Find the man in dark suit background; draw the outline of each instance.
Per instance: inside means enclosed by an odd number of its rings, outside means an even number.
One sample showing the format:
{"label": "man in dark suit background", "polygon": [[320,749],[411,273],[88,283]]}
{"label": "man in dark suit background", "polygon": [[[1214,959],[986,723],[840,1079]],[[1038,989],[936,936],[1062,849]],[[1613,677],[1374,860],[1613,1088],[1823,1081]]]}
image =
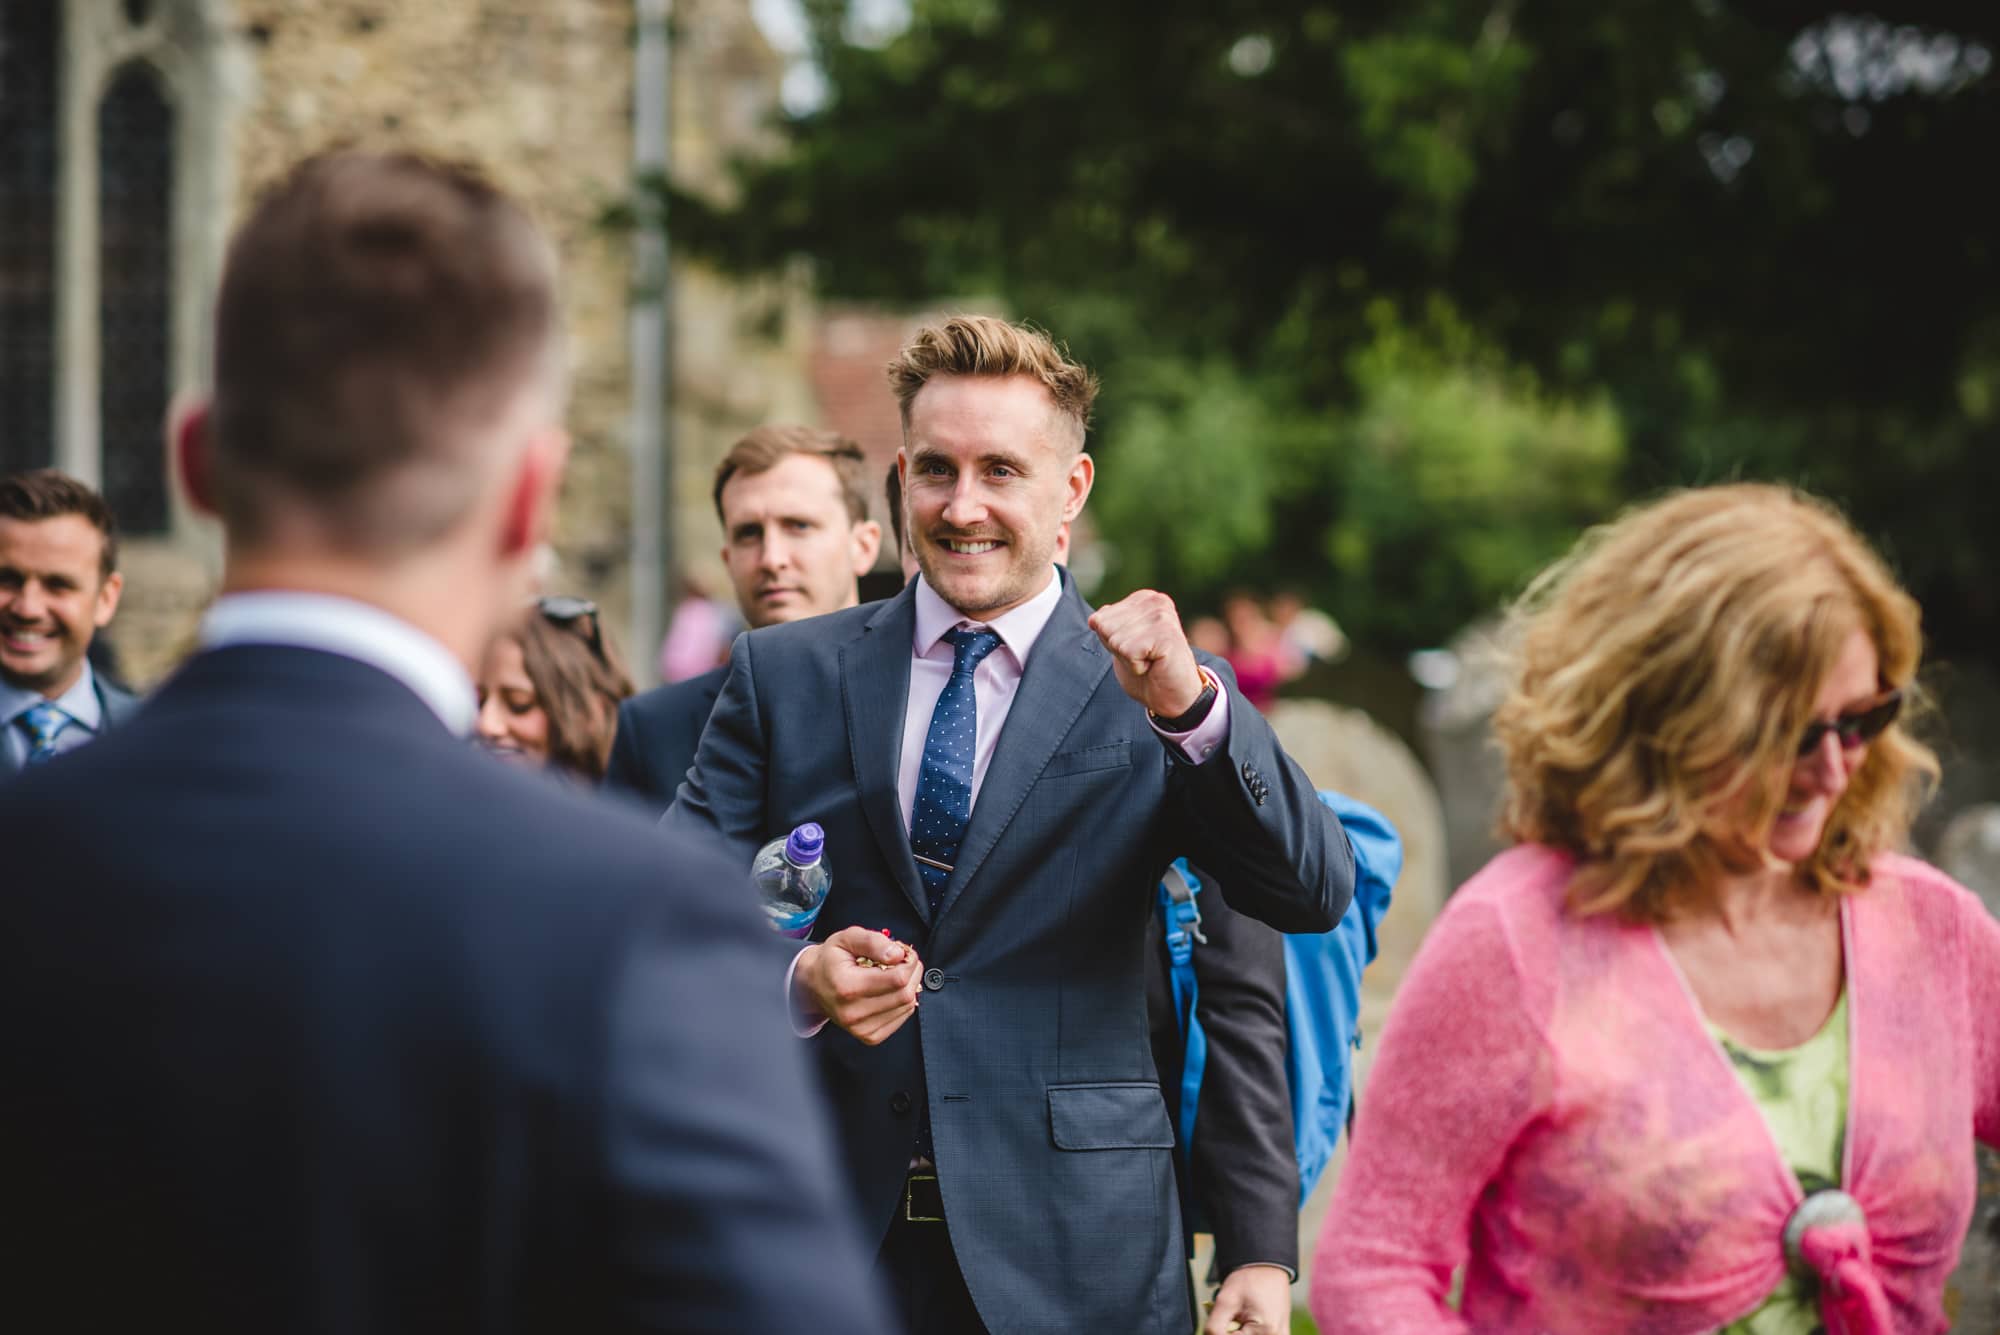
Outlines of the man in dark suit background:
{"label": "man in dark suit background", "polygon": [[1058,531],[1082,511],[1095,470],[1082,445],[1096,380],[1037,332],[984,317],[956,317],[921,330],[890,369],[904,418],[904,512],[923,576],[892,600],[744,635],[667,827],[720,833],[746,858],[755,844],[808,818],[824,826],[833,889],[788,984],[832,1095],[852,1186],[907,1325],[919,1333],[1074,1328],[1179,1335],[1191,1327],[1167,1114],[1148,1049],[1143,956],[1154,883],[1177,853],[1211,866],[1235,907],[1284,930],[1330,930],[1352,896],[1353,857],[1337,824],[1220,663],[1192,653],[1168,598],[1146,590],[1092,613],[1052,561]]}
{"label": "man in dark suit background", "polygon": [[[1176,1181],[1183,1200],[1198,1200],[1215,1242],[1213,1273],[1222,1279],[1203,1331],[1210,1335],[1232,1332],[1281,1332],[1289,1329],[1291,1282],[1297,1277],[1299,1185],[1287,1064],[1285,951],[1281,934],[1229,907],[1220,893],[1205,893],[1198,901],[1204,938],[1192,954],[1206,1044],[1206,1068],[1199,1101],[1197,1134],[1191,1153],[1175,1157]],[[1146,985],[1151,1047],[1171,1120],[1179,1136],[1186,1043],[1172,994],[1164,926],[1156,912],[1148,919]],[[892,465],[883,490],[891,533],[906,582],[918,575],[916,556],[905,540],[901,472]],[[1059,532],[1053,560],[1066,565],[1071,535],[1067,524]],[[1204,890],[1216,889],[1203,872]]]}
{"label": "man in dark suit background", "polygon": [[0,478],[0,778],[80,746],[128,719],[138,706],[137,698],[94,671],[88,657],[96,632],[109,624],[116,612],[123,583],[117,560],[117,528],[111,509],[93,488],[56,470],[42,468]]}
{"label": "man in dark suit background", "polygon": [[[834,433],[796,425],[759,426],[733,445],[717,467],[713,499],[724,536],[722,556],[747,625],[755,629],[854,606],[858,600],[858,578],[872,568],[880,547],[881,527],[869,519],[865,462],[858,445]],[[621,704],[606,784],[640,796],[655,813],[665,810],[683,780],[727,671],[720,668],[643,693]]]}
{"label": "man in dark suit background", "polygon": [[224,590],[202,623],[202,649],[125,729],[9,785],[0,813],[10,866],[0,893],[0,1004],[14,1020],[0,1052],[0,1170],[8,1195],[5,1304],[22,1330],[387,1331],[876,1331],[883,1327],[846,1205],[835,1196],[823,1118],[773,980],[785,957],[752,908],[740,869],[585,794],[481,757],[464,740],[475,705],[468,667],[522,602],[567,451],[553,254],[519,209],[474,174],[411,157],[343,153],[308,161],[264,199],[232,243],[217,305],[214,398],[177,416],[177,471],[197,507],[220,513],[225,531]]}

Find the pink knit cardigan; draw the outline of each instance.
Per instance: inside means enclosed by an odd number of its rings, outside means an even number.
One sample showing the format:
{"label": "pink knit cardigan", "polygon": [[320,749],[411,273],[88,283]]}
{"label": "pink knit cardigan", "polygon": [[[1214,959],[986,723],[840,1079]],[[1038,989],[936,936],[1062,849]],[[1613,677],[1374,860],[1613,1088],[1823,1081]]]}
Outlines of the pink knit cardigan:
{"label": "pink knit cardigan", "polygon": [[[1529,845],[1500,855],[1454,897],[1427,937],[1394,1003],[1360,1107],[1355,1137],[1315,1253],[1310,1306],[1322,1332],[1549,1332],[1555,1335],[1692,1335],[1732,1323],[1758,1307],[1784,1275],[1783,1229],[1801,1193],[1746,1091],[1704,1026],[1692,996],[1655,929],[1605,916],[1575,918],[1561,907],[1573,862],[1551,849]],[[1867,890],[1842,902],[1850,1030],[1850,1097],[1843,1183],[1865,1212],[1867,1226],[1809,1247],[1826,1282],[1822,1307],[1833,1333],[1943,1332],[1942,1292],[1970,1219],[1976,1186],[1972,1140],[2000,1142],[2000,925],[1971,894],[1919,860],[1882,856]],[[1452,1269],[1467,1264],[1460,1312],[1446,1305]]]}

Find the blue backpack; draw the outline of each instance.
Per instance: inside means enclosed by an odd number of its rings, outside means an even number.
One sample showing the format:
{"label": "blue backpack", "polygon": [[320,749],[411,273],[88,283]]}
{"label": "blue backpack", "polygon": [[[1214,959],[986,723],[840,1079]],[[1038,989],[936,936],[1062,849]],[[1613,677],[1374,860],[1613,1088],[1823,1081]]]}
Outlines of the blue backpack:
{"label": "blue backpack", "polygon": [[[1359,1046],[1360,983],[1363,970],[1377,953],[1376,932],[1403,864],[1402,842],[1391,823],[1376,810],[1337,793],[1321,790],[1320,800],[1335,812],[1354,852],[1355,886],[1351,904],[1335,929],[1324,933],[1285,935],[1287,1059],[1302,1207],[1310,1195],[1351,1115],[1353,1053]],[[1179,1110],[1178,1151],[1185,1161],[1192,1147],[1206,1059],[1206,1038],[1200,1022],[1193,949],[1201,941],[1198,881],[1181,858],[1170,869],[1157,890],[1169,954],[1172,997],[1186,1046]]]}

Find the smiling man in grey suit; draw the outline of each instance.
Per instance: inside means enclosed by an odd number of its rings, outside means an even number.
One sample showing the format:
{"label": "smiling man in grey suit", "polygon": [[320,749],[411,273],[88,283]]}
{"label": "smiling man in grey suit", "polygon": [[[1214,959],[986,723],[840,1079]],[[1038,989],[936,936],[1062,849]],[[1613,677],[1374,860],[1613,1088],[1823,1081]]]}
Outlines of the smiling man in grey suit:
{"label": "smiling man in grey suit", "polygon": [[1092,613],[1052,561],[1058,530],[1082,511],[1095,473],[1083,439],[1097,382],[1040,333],[986,317],[957,317],[919,331],[889,372],[902,409],[904,499],[922,576],[892,600],[741,636],[696,761],[667,824],[719,832],[747,859],[754,844],[807,819],[824,825],[834,884],[813,942],[796,957],[788,986],[835,1103],[854,1192],[908,1326],[919,1335],[1073,1329],[1180,1335],[1190,1327],[1167,1114],[1148,1049],[1143,956],[1153,888],[1170,859],[1186,853],[1216,872],[1234,906],[1287,931],[1330,930],[1352,894],[1352,855],[1337,824],[1220,663],[1190,650],[1170,599],[1146,590]]}

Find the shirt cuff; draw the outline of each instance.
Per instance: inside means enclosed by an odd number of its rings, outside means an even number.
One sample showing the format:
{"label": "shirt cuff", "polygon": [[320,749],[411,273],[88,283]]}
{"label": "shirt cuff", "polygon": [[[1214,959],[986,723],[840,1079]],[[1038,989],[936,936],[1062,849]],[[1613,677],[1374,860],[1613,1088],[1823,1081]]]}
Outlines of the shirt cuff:
{"label": "shirt cuff", "polygon": [[1272,1261],[1245,1261],[1234,1265],[1228,1273],[1254,1266],[1263,1266],[1276,1269],[1286,1274],[1291,1282],[1296,1283],[1299,1277],[1296,1269],[1286,1264]]}
{"label": "shirt cuff", "polygon": [[1216,689],[1216,699],[1204,719],[1191,730],[1184,732],[1169,732],[1161,728],[1149,718],[1149,723],[1160,737],[1175,745],[1191,763],[1199,764],[1209,759],[1217,749],[1226,743],[1229,735],[1230,695],[1219,678],[1204,666],[1199,666],[1203,678]]}
{"label": "shirt cuff", "polygon": [[804,948],[793,955],[784,980],[784,1004],[795,1035],[802,1039],[814,1037],[829,1023],[825,1016],[808,1027],[802,1027],[803,1018],[793,998],[793,978]]}

